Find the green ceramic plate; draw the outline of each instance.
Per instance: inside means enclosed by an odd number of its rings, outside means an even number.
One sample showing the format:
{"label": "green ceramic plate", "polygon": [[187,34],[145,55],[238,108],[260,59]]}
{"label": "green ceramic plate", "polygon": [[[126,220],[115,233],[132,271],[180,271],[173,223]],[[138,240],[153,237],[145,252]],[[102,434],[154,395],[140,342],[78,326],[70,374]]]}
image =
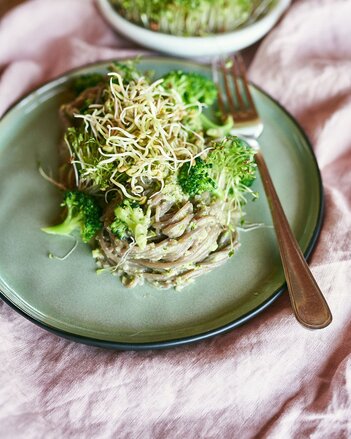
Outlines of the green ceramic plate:
{"label": "green ceramic plate", "polygon": [[[118,279],[108,274],[96,275],[94,261],[87,245],[81,244],[66,261],[50,260],[47,253],[64,254],[73,244],[69,238],[52,236],[41,232],[40,228],[52,223],[59,215],[60,193],[38,174],[38,160],[48,169],[57,170],[57,145],[62,134],[57,110],[67,97],[67,84],[74,75],[106,69],[107,63],[87,67],[66,75],[43,86],[30,94],[11,109],[0,121],[0,288],[3,299],[30,320],[59,335],[95,345],[125,349],[155,348],[179,345],[218,334],[238,326],[264,309],[281,294],[286,285],[267,203],[259,178],[253,188],[261,193],[259,200],[247,205],[247,217],[250,222],[263,223],[268,227],[240,233],[241,247],[237,254],[224,266],[198,279],[180,292],[159,290],[146,286],[129,290],[124,288]],[[303,251],[308,255],[314,245],[320,229],[322,214],[322,187],[320,175],[311,147],[304,133],[291,116],[264,92],[252,86],[253,95],[265,124],[261,145],[288,219]],[[141,62],[141,68],[152,69],[160,75],[172,69],[194,70],[207,75],[212,74],[206,67],[181,61],[149,57]]]}

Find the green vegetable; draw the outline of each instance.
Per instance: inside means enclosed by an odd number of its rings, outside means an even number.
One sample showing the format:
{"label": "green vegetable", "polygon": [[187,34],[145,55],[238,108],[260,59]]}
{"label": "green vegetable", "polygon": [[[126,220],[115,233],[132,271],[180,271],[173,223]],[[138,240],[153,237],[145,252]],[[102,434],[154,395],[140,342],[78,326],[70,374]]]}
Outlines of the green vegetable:
{"label": "green vegetable", "polygon": [[123,79],[124,83],[128,83],[132,81],[137,81],[142,75],[137,69],[137,65],[139,61],[138,57],[135,59],[125,61],[115,62],[114,62],[110,65],[109,69],[111,72],[115,72],[119,74]]}
{"label": "green vegetable", "polygon": [[217,190],[216,192],[218,196],[231,202],[232,208],[240,210],[242,205],[246,203],[245,193],[250,193],[255,199],[258,195],[249,188],[256,178],[256,164],[254,159],[255,151],[243,140],[235,136],[229,136],[219,141],[214,141],[212,145],[213,149],[208,155],[207,162],[211,164],[210,176],[217,182]]}
{"label": "green vegetable", "polygon": [[[215,102],[217,95],[217,87],[213,81],[200,74],[193,72],[189,73],[178,70],[179,71],[171,71],[163,77],[164,80],[162,84],[166,90],[175,90],[180,96],[183,102],[188,105],[201,103],[206,106],[210,106]],[[228,117],[228,118],[223,126],[211,120],[202,112],[198,112],[198,116],[197,118],[192,115],[192,118],[187,122],[194,131],[204,130],[207,136],[215,138],[220,138],[229,134],[234,125],[233,117]],[[191,113],[191,109],[189,109],[189,113]]]}
{"label": "green vegetable", "polygon": [[231,131],[234,127],[234,121],[232,116],[228,116],[224,124],[225,125],[220,125],[211,120],[203,113],[201,112],[200,117],[202,128],[206,133],[207,136],[217,139],[222,138],[230,134]]}
{"label": "green vegetable", "polygon": [[67,214],[65,219],[61,224],[41,229],[45,232],[50,234],[65,235],[70,235],[74,230],[79,230],[83,242],[88,242],[93,238],[102,227],[102,223],[100,219],[101,214],[101,210],[95,199],[91,196],[82,192],[74,190],[75,191],[66,191],[64,195],[64,199],[61,205],[67,208]]}
{"label": "green vegetable", "polygon": [[111,230],[118,238],[122,239],[127,236],[127,232],[134,237],[136,244],[142,249],[144,249],[147,243],[147,233],[150,222],[150,211],[148,210],[145,214],[141,206],[136,203],[125,200],[122,204],[116,207],[114,211],[115,215],[115,219],[110,226]]}
{"label": "green vegetable", "polygon": [[[109,192],[111,188],[120,191],[128,198],[142,200],[145,194],[140,193],[137,189],[144,185],[145,181],[150,182],[156,189],[165,188],[165,180],[170,177],[170,170],[176,170],[184,163],[184,159],[189,161],[206,148],[200,116],[203,106],[195,104],[190,108],[179,97],[168,92],[159,80],[152,82],[141,72],[135,70],[134,63],[115,63],[109,75],[111,80],[106,82],[102,93],[99,93],[99,105],[86,107],[84,114],[75,114],[73,127],[67,129],[65,138],[70,155],[77,187],[82,187],[91,193]],[[123,71],[127,76],[138,74],[138,81],[132,80],[128,83],[121,75]],[[197,77],[206,82],[213,88],[211,81],[198,75]],[[91,97],[94,99],[94,89]]]}
{"label": "green vegetable", "polygon": [[178,175],[178,180],[179,184],[184,192],[192,196],[198,195],[204,192],[212,192],[216,188],[216,184],[214,180],[210,177],[210,169],[212,168],[212,164],[207,163],[200,158],[196,158],[195,165],[191,166],[190,163],[185,163],[180,169]]}
{"label": "green vegetable", "polygon": [[179,70],[177,71],[171,71],[163,77],[163,88],[176,90],[186,104],[195,104],[199,102],[208,106],[212,105],[216,99],[217,95],[217,89],[213,81],[197,73],[192,72],[188,73]]}
{"label": "green vegetable", "polygon": [[174,203],[179,203],[183,201],[188,197],[184,192],[181,187],[179,183],[177,174],[171,174],[170,176],[166,178],[164,183],[165,183],[162,189],[162,193],[165,198],[170,201]]}
{"label": "green vegetable", "polygon": [[[110,0],[115,9],[128,20],[156,31],[178,35],[201,36],[214,33],[220,33],[232,31],[247,21],[256,10],[259,17],[259,10],[260,0],[147,0]],[[276,0],[268,0],[265,11],[274,4]]]}
{"label": "green vegetable", "polygon": [[88,112],[89,108],[89,106],[93,104],[93,101],[90,99],[85,99],[82,105],[81,107],[80,105],[79,112],[81,114],[86,114]]}
{"label": "green vegetable", "polygon": [[255,151],[247,145],[243,140],[235,136],[229,136],[221,140],[212,142],[212,149],[209,153],[206,159],[197,158],[193,167],[189,163],[185,163],[178,172],[178,182],[184,193],[190,196],[199,195],[204,192],[209,192],[216,196],[229,201],[237,208],[246,202],[244,194],[249,192],[256,198],[256,194],[249,189],[256,177],[256,164],[254,158]]}
{"label": "green vegetable", "polygon": [[104,83],[105,79],[105,76],[101,74],[97,73],[90,73],[92,74],[87,74],[79,76],[78,76],[73,80],[72,87],[76,94],[78,95],[82,92],[88,88],[97,86],[98,85]]}
{"label": "green vegetable", "polygon": [[111,222],[110,228],[113,234],[115,234],[119,239],[123,239],[127,237],[128,235],[128,227],[126,223],[118,218],[115,218],[115,219],[112,224]]}
{"label": "green vegetable", "polygon": [[237,182],[241,185],[248,187],[252,185],[256,177],[256,164],[254,159],[255,151],[243,140],[235,136],[229,136],[219,141],[213,143],[213,149],[209,155],[209,161],[212,165],[213,173],[219,175],[224,171],[232,180]]}
{"label": "green vegetable", "polygon": [[[85,131],[83,124],[79,128],[69,127],[66,132],[65,140],[74,156],[75,157],[79,158],[79,163],[75,164],[81,184],[90,190],[105,190],[110,187],[110,180],[111,176],[114,171],[114,167],[112,163],[102,163],[102,157],[100,151],[99,153],[100,144],[91,131]],[[120,176],[116,176],[115,179],[118,180]]]}

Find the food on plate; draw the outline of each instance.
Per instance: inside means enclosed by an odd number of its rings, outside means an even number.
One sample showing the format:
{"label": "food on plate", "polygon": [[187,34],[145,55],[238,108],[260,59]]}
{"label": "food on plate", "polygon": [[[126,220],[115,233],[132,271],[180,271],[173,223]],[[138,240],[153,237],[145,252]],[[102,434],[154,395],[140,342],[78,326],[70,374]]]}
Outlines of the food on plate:
{"label": "food on plate", "polygon": [[94,245],[93,254],[100,271],[108,271],[119,276],[125,286],[132,287],[147,282],[159,288],[182,287],[201,275],[221,265],[233,254],[238,245],[238,227],[243,221],[243,209],[247,196],[257,196],[250,187],[255,179],[254,151],[242,140],[229,134],[234,125],[231,117],[224,121],[213,120],[206,111],[216,102],[216,87],[213,81],[195,72],[172,71],[155,80],[151,72],[139,71],[135,61],[112,63],[107,74],[91,74],[76,78],[73,83],[74,97],[59,109],[65,130],[64,141],[60,146],[61,165],[57,184],[64,192],[62,204],[65,208],[63,223],[43,229],[46,233],[68,235],[76,231],[84,242],[90,242]]}
{"label": "food on plate", "polygon": [[249,22],[254,21],[266,13],[275,4],[276,0],[151,0],[147,1],[141,0],[109,0],[117,12],[129,21],[155,31],[181,36],[200,36],[233,31]]}

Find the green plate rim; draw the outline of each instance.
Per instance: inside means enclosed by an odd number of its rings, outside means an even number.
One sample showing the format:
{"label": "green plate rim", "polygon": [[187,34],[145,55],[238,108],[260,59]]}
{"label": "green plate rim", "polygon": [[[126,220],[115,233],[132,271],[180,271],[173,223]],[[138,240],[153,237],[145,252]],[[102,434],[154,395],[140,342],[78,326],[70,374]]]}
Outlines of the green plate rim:
{"label": "green plate rim", "polygon": [[[139,350],[160,349],[176,347],[204,340],[222,334],[226,333],[237,327],[239,327],[259,314],[267,308],[277,299],[281,296],[286,289],[286,282],[279,287],[279,288],[272,292],[272,295],[258,306],[252,310],[238,318],[226,324],[214,329],[190,336],[173,339],[154,342],[130,343],[100,340],[95,338],[82,336],[58,329],[42,322],[32,317],[17,306],[6,297],[3,291],[0,290],[0,298],[23,317],[40,327],[56,335],[66,339],[87,345],[105,348],[123,350]],[[250,81],[250,84],[273,102],[295,125],[299,130],[309,149],[317,172],[320,201],[316,223],[313,233],[304,253],[306,260],[310,257],[317,243],[323,224],[325,208],[324,192],[322,178],[318,163],[310,140],[306,133],[300,124],[291,113],[287,110],[275,99],[266,92],[260,87]],[[33,94],[41,90],[49,85],[53,87],[60,84],[60,82],[65,82],[67,77],[80,71],[94,66],[99,67],[117,60],[121,61],[133,58],[130,57],[124,57],[122,58],[113,58],[90,63],[71,69],[56,77],[49,80],[34,88],[14,102],[5,112],[0,118],[0,122],[10,111]],[[195,62],[180,58],[142,55],[141,59],[155,60],[157,62],[175,61],[190,66],[202,67],[205,69],[211,69],[208,65]]]}

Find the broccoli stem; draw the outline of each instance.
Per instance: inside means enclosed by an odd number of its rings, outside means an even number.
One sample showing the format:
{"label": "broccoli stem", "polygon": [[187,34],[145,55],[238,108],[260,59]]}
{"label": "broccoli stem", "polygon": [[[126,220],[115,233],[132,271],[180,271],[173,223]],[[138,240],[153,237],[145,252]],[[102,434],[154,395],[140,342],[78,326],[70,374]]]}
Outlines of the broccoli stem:
{"label": "broccoli stem", "polygon": [[219,125],[214,122],[207,117],[204,113],[200,113],[200,117],[203,129],[207,132],[206,133],[209,137],[218,138],[222,138],[230,134],[230,133],[234,126],[234,122],[232,116],[228,116],[226,120],[224,125]]}
{"label": "broccoli stem", "polygon": [[82,218],[80,216],[72,217],[72,215],[68,215],[65,220],[61,223],[60,224],[40,229],[44,232],[50,234],[64,235],[65,236],[71,235],[72,232],[80,227]]}
{"label": "broccoli stem", "polygon": [[101,215],[101,209],[96,200],[92,196],[76,190],[71,191],[69,190],[64,193],[64,199],[61,205],[66,207],[67,212],[65,220],[60,224],[42,229],[42,231],[51,234],[68,235],[76,229],[79,230],[83,242],[89,242],[101,228],[102,224],[100,219]]}

